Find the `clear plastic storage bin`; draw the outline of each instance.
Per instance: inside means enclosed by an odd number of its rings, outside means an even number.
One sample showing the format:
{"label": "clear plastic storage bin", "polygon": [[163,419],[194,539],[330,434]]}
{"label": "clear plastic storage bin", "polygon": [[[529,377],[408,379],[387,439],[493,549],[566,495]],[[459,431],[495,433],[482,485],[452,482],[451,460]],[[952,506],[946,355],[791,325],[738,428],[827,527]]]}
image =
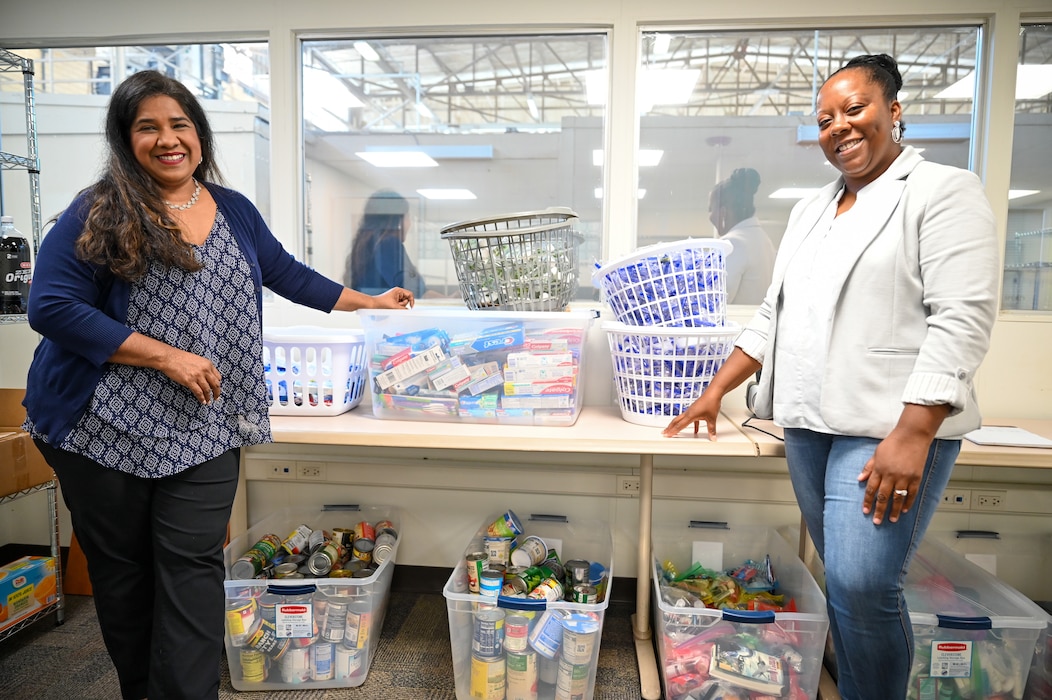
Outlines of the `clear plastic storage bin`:
{"label": "clear plastic storage bin", "polygon": [[[657,642],[665,700],[708,697],[713,688],[736,689],[743,697],[814,698],[817,693],[828,626],[825,598],[811,574],[776,530],[758,527],[728,527],[723,523],[694,521],[680,525],[655,525],[653,533],[653,591]],[[680,573],[699,563],[712,571],[722,571],[752,561],[763,562],[768,555],[777,584],[775,591],[794,603],[795,612],[764,610],[734,610],[684,606],[668,600],[678,597],[662,589],[664,563],[669,560]],[[719,660],[731,656],[742,661],[740,668],[727,668]]]}
{"label": "clear plastic storage bin", "polygon": [[386,311],[358,310],[366,336],[374,416],[389,419],[536,425],[573,425],[582,405],[583,361],[588,329],[598,313],[591,311],[555,312],[487,312],[440,308]]}
{"label": "clear plastic storage bin", "polygon": [[926,538],[919,546],[911,564],[904,590],[914,634],[914,663],[907,699],[937,698],[941,700],[989,700],[1007,698],[1018,700],[1023,697],[1039,639],[1046,629],[1048,616],[1039,606],[983,569],[939,542]]}
{"label": "clear plastic storage bin", "polygon": [[612,533],[609,523],[538,514],[522,521],[522,533],[516,538],[519,545],[530,535],[542,540],[549,550],[555,549],[564,564],[571,561],[586,562],[597,586],[581,595],[597,595],[596,602],[547,601],[501,595],[490,598],[471,592],[466,561],[487,533],[487,527],[500,517],[496,513],[485,520],[454,569],[442,592],[446,599],[457,700],[506,699],[555,700],[565,698],[589,700],[593,697],[604,617],[612,591]]}
{"label": "clear plastic storage bin", "polygon": [[[339,688],[360,686],[365,681],[379,641],[393,575],[401,524],[399,511],[392,507],[327,506],[323,509],[286,508],[262,520],[225,547],[226,649],[232,686],[239,691]],[[375,570],[362,569],[361,577],[233,578],[247,573],[239,560],[268,534],[284,541],[302,525],[332,534],[334,528],[354,532],[357,524],[364,521],[374,527],[386,520],[396,535],[393,543],[385,539],[384,559]],[[374,540],[376,554],[381,552],[381,540]]]}
{"label": "clear plastic storage bin", "polygon": [[263,330],[263,361],[270,415],[328,416],[339,415],[355,407],[361,402],[364,392],[365,370],[365,334],[357,329],[331,329],[322,327],[298,326],[267,328]]}

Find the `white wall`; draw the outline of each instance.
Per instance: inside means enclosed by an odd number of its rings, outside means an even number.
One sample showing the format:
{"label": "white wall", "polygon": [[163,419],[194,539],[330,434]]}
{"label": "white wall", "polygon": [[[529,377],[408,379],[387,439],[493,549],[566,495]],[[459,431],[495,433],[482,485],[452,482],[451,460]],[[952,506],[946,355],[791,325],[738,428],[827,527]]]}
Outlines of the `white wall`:
{"label": "white wall", "polygon": [[[579,27],[583,26],[610,30],[611,72],[618,77],[611,90],[607,123],[608,158],[604,221],[608,222],[606,258],[626,253],[634,241],[636,120],[632,107],[639,29],[669,22],[692,27],[795,27],[821,24],[842,27],[856,23],[896,25],[968,21],[984,22],[993,36],[992,73],[984,88],[991,100],[976,106],[982,130],[978,151],[981,172],[1004,238],[1014,121],[1013,94],[1020,18],[1051,14],[1048,0],[885,0],[878,8],[864,4],[825,6],[780,0],[757,0],[745,5],[707,0],[582,0],[572,3],[549,0],[513,4],[474,0],[446,4],[411,0],[396,5],[326,0],[292,4],[279,0],[230,0],[225,3],[185,0],[176,12],[165,12],[160,23],[157,4],[118,0],[71,4],[63,0],[38,0],[7,5],[0,31],[0,46],[11,49],[29,46],[124,44],[140,42],[266,39],[271,45],[271,223],[295,250],[302,208],[301,140],[297,118],[295,78],[298,55],[297,37],[339,34],[348,31],[369,34]],[[1052,374],[1047,359],[1052,342],[1052,319],[1029,314],[1003,315],[995,329],[991,351],[977,381],[983,410],[989,417],[1052,417]],[[15,331],[0,327],[1,355],[15,356],[0,365],[0,380],[17,387],[33,343]],[[291,487],[253,486],[254,509],[274,507],[285,499],[312,502],[329,495],[298,485]],[[427,521],[440,532],[458,501],[459,491],[407,494],[412,503],[430,502]],[[773,512],[763,503],[739,503],[731,513],[744,519],[763,519],[774,513],[787,516],[792,507],[783,503]],[[632,509],[620,501],[608,504],[621,526],[631,528]],[[682,477],[689,480],[691,494],[703,494],[706,477],[695,471]],[[424,547],[407,549],[410,563],[432,563]],[[596,496],[583,493],[566,507],[603,508],[592,501]],[[436,473],[454,480],[463,477],[462,467],[450,466]],[[588,386],[586,401],[601,401],[610,393]],[[378,499],[396,499],[402,491],[364,491]],[[521,494],[513,496],[528,511],[540,498]],[[1011,476],[1025,485],[1047,477],[1031,473]],[[631,556],[615,565],[619,572],[635,568]],[[445,563],[449,552],[440,548],[434,562]],[[5,532],[12,532],[12,524],[0,518]],[[693,509],[693,502],[679,502],[682,510]],[[1049,528],[1048,524],[1026,525],[1026,529]],[[268,313],[278,318],[285,312],[273,308]],[[658,517],[667,504],[659,501]]]}

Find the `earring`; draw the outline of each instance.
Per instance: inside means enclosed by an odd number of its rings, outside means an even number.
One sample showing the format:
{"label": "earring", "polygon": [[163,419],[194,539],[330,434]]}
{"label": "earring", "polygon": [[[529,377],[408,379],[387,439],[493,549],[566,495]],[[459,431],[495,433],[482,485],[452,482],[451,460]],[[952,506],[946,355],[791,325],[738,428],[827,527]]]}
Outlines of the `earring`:
{"label": "earring", "polygon": [[901,143],[903,136],[900,121],[894,121],[891,133],[892,140],[896,143]]}

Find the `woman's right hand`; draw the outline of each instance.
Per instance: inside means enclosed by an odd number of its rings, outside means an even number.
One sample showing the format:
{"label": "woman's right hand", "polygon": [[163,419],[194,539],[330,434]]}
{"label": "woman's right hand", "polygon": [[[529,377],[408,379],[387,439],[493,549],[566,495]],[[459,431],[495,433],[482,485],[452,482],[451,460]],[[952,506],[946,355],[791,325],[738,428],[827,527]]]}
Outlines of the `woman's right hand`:
{"label": "woman's right hand", "polygon": [[221,384],[221,374],[210,359],[172,347],[167,355],[156,368],[173,381],[187,388],[201,404],[207,405],[220,396]]}
{"label": "woman's right hand", "polygon": [[698,435],[700,422],[706,422],[709,441],[716,441],[716,424],[722,401],[722,396],[716,391],[705,390],[700,397],[693,402],[688,409],[672,420],[662,433],[665,437],[674,437],[682,431],[692,422],[694,427],[694,435]]}

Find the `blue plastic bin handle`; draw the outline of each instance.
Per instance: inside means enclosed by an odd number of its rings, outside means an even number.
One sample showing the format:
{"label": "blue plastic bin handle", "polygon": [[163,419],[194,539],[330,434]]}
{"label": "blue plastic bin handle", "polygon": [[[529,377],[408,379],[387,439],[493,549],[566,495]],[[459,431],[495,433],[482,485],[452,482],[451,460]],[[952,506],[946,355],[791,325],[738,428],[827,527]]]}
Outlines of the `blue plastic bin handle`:
{"label": "blue plastic bin handle", "polygon": [[695,529],[721,529],[725,530],[729,529],[728,523],[724,521],[690,520],[688,527]]}
{"label": "blue plastic bin handle", "polygon": [[569,521],[567,515],[547,514],[531,514],[529,517],[529,521],[538,522],[547,522],[568,523]]}
{"label": "blue plastic bin handle", "polygon": [[767,624],[774,623],[776,619],[775,611],[747,611],[726,609],[722,611],[722,619],[727,622],[753,624]]}
{"label": "blue plastic bin handle", "polygon": [[498,596],[497,603],[499,608],[522,611],[543,612],[547,609],[547,600],[531,600],[520,598],[502,596]]}
{"label": "blue plastic bin handle", "polygon": [[317,590],[317,586],[313,584],[307,585],[293,585],[289,586],[275,585],[267,585],[267,592],[278,595],[301,595],[312,594]]}
{"label": "blue plastic bin handle", "polygon": [[327,504],[322,507],[322,511],[360,511],[361,509],[360,504]]}
{"label": "blue plastic bin handle", "polygon": [[937,614],[938,623],[938,627],[950,629],[973,630],[987,630],[992,629],[992,623],[990,618],[985,616],[967,617]]}

